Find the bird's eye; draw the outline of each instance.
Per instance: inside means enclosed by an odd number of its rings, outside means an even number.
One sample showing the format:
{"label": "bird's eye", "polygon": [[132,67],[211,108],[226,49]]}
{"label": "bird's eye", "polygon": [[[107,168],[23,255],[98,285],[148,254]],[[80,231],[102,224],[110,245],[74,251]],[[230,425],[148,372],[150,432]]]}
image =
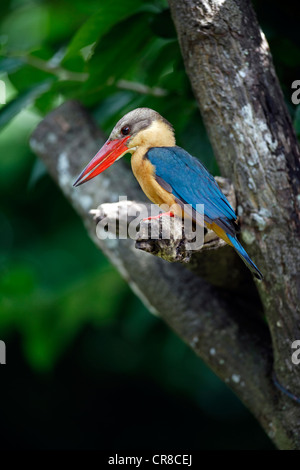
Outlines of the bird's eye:
{"label": "bird's eye", "polygon": [[122,135],[126,136],[127,135],[130,133],[130,127],[128,126],[124,126],[121,130]]}

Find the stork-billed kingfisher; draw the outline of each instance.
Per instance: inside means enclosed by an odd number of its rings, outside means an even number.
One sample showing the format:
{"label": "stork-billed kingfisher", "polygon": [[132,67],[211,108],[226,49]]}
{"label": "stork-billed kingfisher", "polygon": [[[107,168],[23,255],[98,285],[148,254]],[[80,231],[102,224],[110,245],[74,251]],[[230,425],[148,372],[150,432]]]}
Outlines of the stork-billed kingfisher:
{"label": "stork-billed kingfisher", "polygon": [[[195,220],[197,204],[204,204],[204,224],[235,249],[247,266],[259,280],[263,278],[261,273],[245,251],[237,238],[236,214],[213,177],[201,163],[182,148],[176,146],[173,127],[170,123],[154,110],[147,108],[137,108],[121,118],[115,126],[106,142],[79,176],[73,186],[78,186],[90,180],[102,172],[127,153],[132,153],[131,162],[132,170],[142,189],[149,199],[157,205],[166,204],[170,207],[178,207],[176,214],[182,216],[183,211]],[[170,211],[169,215],[175,215]],[[187,212],[186,206],[190,208]]]}

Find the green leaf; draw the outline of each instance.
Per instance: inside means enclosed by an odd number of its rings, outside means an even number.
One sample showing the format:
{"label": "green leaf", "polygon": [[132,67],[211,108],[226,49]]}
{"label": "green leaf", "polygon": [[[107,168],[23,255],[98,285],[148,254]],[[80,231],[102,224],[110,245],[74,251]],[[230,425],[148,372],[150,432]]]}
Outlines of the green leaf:
{"label": "green leaf", "polygon": [[[64,62],[73,56],[81,53],[83,48],[83,55],[86,47],[89,46],[94,47],[101,37],[110,30],[112,26],[125,19],[131,16],[138,11],[143,11],[147,10],[147,4],[146,4],[140,0],[127,0],[125,3],[124,0],[102,0],[101,8],[85,22],[72,39],[68,47],[64,61]],[[89,60],[90,56],[85,60]]]}
{"label": "green leaf", "polygon": [[0,110],[0,129],[3,127],[13,118],[21,111],[32,103],[39,96],[46,91],[48,91],[52,84],[54,80],[48,80],[29,88],[7,104]]}
{"label": "green leaf", "polygon": [[9,75],[9,79],[14,88],[20,93],[22,93],[26,91],[30,88],[37,86],[47,80],[52,80],[56,77],[52,73],[42,70],[27,64],[23,64],[25,65]]}
{"label": "green leaf", "polygon": [[28,188],[31,189],[36,185],[39,180],[47,174],[47,170],[42,160],[38,159],[36,159],[33,166],[29,179],[28,184]]}
{"label": "green leaf", "polygon": [[[104,98],[108,95],[110,86],[112,91],[119,79],[124,79],[131,80],[139,77],[135,73],[136,68],[139,68],[140,58],[145,56],[147,47],[152,40],[151,31],[148,24],[148,15],[144,13],[140,13],[124,21],[120,25],[113,27],[111,31],[105,36],[96,48],[94,56],[89,62],[87,70],[89,74],[89,78],[83,85],[81,89],[81,94],[77,97],[83,101],[85,105],[95,105],[96,102]],[[120,54],[120,41],[124,50],[130,50],[130,54]],[[139,41],[135,41],[138,36]]]}
{"label": "green leaf", "polygon": [[9,73],[14,72],[20,68],[24,65],[24,61],[22,59],[16,58],[2,58],[0,61],[0,72],[7,72]]}
{"label": "green leaf", "polygon": [[24,2],[24,6],[21,8],[12,8],[13,12],[4,18],[3,18],[1,13],[1,35],[5,35],[7,39],[5,46],[8,51],[13,52],[28,51],[38,47],[44,41],[47,36],[48,28],[48,9],[46,5],[41,2]]}

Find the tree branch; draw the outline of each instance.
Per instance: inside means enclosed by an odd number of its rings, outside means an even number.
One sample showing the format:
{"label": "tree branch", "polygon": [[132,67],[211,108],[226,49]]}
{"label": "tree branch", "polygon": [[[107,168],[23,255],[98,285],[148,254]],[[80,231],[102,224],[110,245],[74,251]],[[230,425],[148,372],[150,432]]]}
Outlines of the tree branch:
{"label": "tree branch", "polygon": [[[260,304],[255,287],[251,279],[251,274],[232,249],[211,230],[205,230],[204,244],[198,247],[190,247],[191,234],[185,234],[185,225],[181,219],[176,218],[163,217],[159,220],[143,221],[143,217],[159,214],[159,207],[148,204],[143,204],[125,199],[115,203],[103,203],[95,210],[91,211],[97,223],[101,222],[99,229],[104,230],[104,227],[116,235],[125,236],[131,231],[136,240],[135,247],[148,253],[154,254],[169,262],[179,262],[186,263],[186,266],[196,274],[214,285],[229,289],[252,297],[252,300],[256,299],[258,303],[257,308]],[[234,209],[237,207],[233,187],[229,181],[221,177],[215,178]],[[135,231],[138,224],[140,230]],[[152,212],[155,207],[157,212]]]}

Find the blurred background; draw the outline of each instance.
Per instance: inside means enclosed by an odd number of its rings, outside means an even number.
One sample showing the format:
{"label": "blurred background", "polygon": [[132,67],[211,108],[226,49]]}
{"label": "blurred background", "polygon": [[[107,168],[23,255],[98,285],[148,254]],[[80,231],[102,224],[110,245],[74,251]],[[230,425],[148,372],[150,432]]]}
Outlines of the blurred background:
{"label": "blurred background", "polygon": [[[42,163],[31,153],[28,142],[30,133],[47,113],[67,99],[79,99],[89,110],[106,134],[124,113],[139,106],[153,107],[174,124],[179,144],[195,155],[199,156],[213,174],[219,174],[185,71],[167,3],[163,0],[144,1],[140,0],[2,0],[0,26],[0,79],[5,83],[6,99],[0,106],[0,338],[7,343],[7,365],[0,368],[0,449],[146,449],[150,450],[253,449],[272,449],[272,444],[251,415],[228,388],[157,318],[151,315],[131,291],[115,270],[89,240],[80,220],[47,174]],[[276,68],[296,129],[300,133],[300,109],[291,104],[291,83],[300,78],[300,42],[298,17],[293,2],[260,1],[254,3],[259,20],[270,44]]]}

